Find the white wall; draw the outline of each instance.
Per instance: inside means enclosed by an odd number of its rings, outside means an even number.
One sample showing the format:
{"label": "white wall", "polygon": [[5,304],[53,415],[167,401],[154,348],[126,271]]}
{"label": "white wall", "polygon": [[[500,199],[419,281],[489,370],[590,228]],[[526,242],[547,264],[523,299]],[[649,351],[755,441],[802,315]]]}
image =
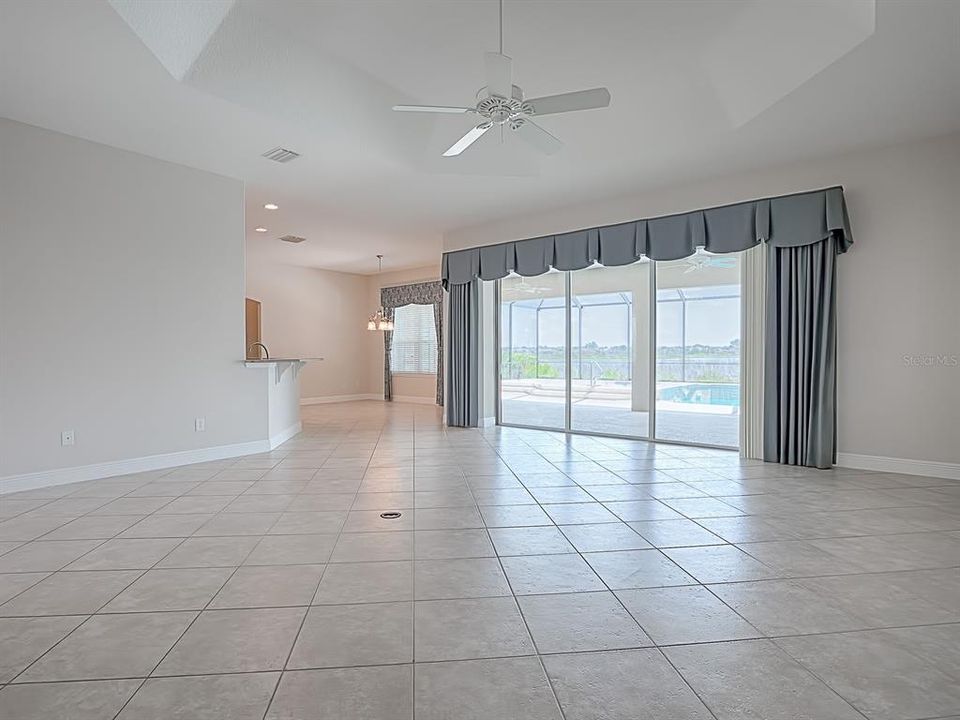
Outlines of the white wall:
{"label": "white wall", "polygon": [[372,310],[368,295],[368,280],[367,276],[286,265],[249,261],[246,270],[246,296],[262,302],[262,338],[272,357],[323,357],[324,361],[308,363],[300,375],[301,397],[306,400],[362,395],[373,392],[368,369],[374,349],[371,334],[366,329],[366,321]]}
{"label": "white wall", "polygon": [[[849,462],[870,462],[854,456],[890,457],[948,463],[960,463],[960,365],[950,359],[960,357],[960,238],[960,134],[860,151],[767,170],[739,174],[688,185],[577,206],[565,206],[548,213],[523,216],[448,233],[444,241],[445,251],[684,211],[772,195],[842,184],[845,188],[856,244],[839,262],[839,448]],[[928,358],[948,356],[945,365]]]}
{"label": "white wall", "polygon": [[[0,122],[0,477],[263,440],[268,432],[267,399],[259,372],[243,367],[243,188],[240,182],[10,121]],[[75,430],[76,445],[61,448],[62,430]],[[196,417],[206,418],[206,432],[194,432]]]}

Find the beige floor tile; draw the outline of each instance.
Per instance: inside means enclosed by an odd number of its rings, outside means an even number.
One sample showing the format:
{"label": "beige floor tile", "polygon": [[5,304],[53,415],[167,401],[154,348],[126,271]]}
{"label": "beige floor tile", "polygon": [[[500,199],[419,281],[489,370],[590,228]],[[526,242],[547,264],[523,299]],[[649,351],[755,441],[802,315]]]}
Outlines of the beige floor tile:
{"label": "beige floor tile", "polygon": [[93,616],[87,620],[54,648],[42,657],[17,678],[18,682],[52,681],[144,677],[150,673],[168,650],[174,645],[196,616],[195,612],[167,612]]}
{"label": "beige floor tile", "polygon": [[413,716],[413,670],[411,665],[289,671],[284,673],[265,720],[289,720],[293,718],[316,720],[333,717],[339,720],[410,720]]}
{"label": "beige floor tile", "polygon": [[585,592],[583,593],[523,596],[518,600],[539,652],[547,653],[579,652],[650,646],[652,641],[611,592]]}
{"label": "beige floor tile", "polygon": [[524,720],[561,720],[562,717],[555,698],[538,659],[533,657],[431,663],[418,666],[414,683],[415,703],[415,716],[420,720],[485,720],[513,717],[520,711]]}
{"label": "beige floor tile", "polygon": [[647,720],[712,720],[712,715],[683,680],[656,649],[640,649],[597,653],[580,653],[565,655],[552,655],[544,657],[545,668],[561,705],[566,720],[605,720],[619,718],[643,717]]}
{"label": "beige floor tile", "polygon": [[514,597],[496,597],[491,598],[424,601],[418,601],[415,606],[415,658],[416,662],[530,655],[536,652]]}
{"label": "beige floor tile", "polygon": [[8,720],[49,720],[53,718],[69,718],[73,720],[101,720],[114,717],[123,705],[133,694],[140,684],[141,680],[103,680],[101,681],[49,683],[24,685],[9,685],[0,689],[0,716]]}
{"label": "beige floor tile", "polygon": [[762,637],[761,633],[705,588],[698,586],[653,588],[616,591],[617,596],[636,620],[658,645],[688,643],[701,643]]}
{"label": "beige floor tile", "polygon": [[234,568],[159,568],[150,570],[140,576],[105,606],[102,611],[106,613],[133,612],[153,612],[183,610],[203,610],[233,572]]}
{"label": "beige floor tile", "polygon": [[413,602],[374,604],[315,606],[310,608],[288,662],[288,668],[296,669],[408,663],[413,661]]}
{"label": "beige floor tile", "polygon": [[790,718],[794,720],[862,720],[862,716],[838,694],[769,641],[760,639],[732,642],[668,647],[664,649],[666,656],[719,720],[758,718]]}
{"label": "beige floor tile", "polygon": [[246,566],[238,568],[210,603],[209,609],[298,606],[309,605],[315,593],[324,569],[323,565],[281,565],[279,566]]}
{"label": "beige floor tile", "polygon": [[412,561],[391,561],[387,562],[332,563],[326,567],[313,600],[313,604],[353,604],[413,600],[414,571]]}
{"label": "beige floor tile", "polygon": [[60,572],[52,574],[0,607],[0,616],[29,616],[83,614],[94,613],[139,577],[142,571],[86,571],[82,572]]}
{"label": "beige floor tile", "polygon": [[280,673],[246,673],[238,675],[214,675],[148,679],[120,713],[117,720],[168,720],[173,717],[194,720],[220,720],[225,717],[234,720],[262,720],[264,714],[279,680]]}
{"label": "beige floor tile", "polygon": [[167,655],[154,674],[159,676],[282,670],[306,611],[306,608],[269,608],[265,609],[213,610],[203,612]]}
{"label": "beige floor tile", "polygon": [[84,616],[67,616],[65,617],[48,617],[4,618],[0,619],[0,647],[3,651],[0,655],[0,684],[8,683],[31,663],[61,640],[84,620]]}

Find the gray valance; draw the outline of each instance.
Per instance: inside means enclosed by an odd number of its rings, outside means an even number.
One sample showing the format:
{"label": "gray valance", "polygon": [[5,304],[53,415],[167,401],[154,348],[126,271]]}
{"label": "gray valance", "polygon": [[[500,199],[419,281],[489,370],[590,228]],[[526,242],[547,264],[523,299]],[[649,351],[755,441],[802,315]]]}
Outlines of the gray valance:
{"label": "gray valance", "polygon": [[418,283],[396,286],[385,287],[381,288],[381,305],[385,308],[395,308],[413,304],[430,305],[443,303],[443,288],[440,282],[436,281]]}
{"label": "gray valance", "polygon": [[837,253],[845,252],[853,241],[842,187],[831,188],[756,200],[684,213],[444,253],[441,274],[443,287],[468,283],[473,279],[492,280],[505,277],[512,272],[524,276],[542,275],[551,268],[559,270],[579,270],[597,263],[606,266],[628,265],[645,257],[659,261],[675,260],[692,255],[698,246],[714,253],[739,252],[765,241],[776,247],[794,247],[813,244],[833,236]]}

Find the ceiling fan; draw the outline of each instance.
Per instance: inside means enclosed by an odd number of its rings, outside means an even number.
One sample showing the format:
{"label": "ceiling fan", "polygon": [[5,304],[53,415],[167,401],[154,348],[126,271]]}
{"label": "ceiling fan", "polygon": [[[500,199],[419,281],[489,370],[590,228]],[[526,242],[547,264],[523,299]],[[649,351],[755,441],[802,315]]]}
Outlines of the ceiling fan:
{"label": "ceiling fan", "polygon": [[539,284],[530,281],[533,279],[522,276],[516,275],[512,273],[509,277],[519,277],[519,282],[510,286],[510,292],[515,294],[536,295],[542,295],[557,289],[549,284]]}
{"label": "ceiling fan", "polygon": [[684,274],[703,270],[708,267],[723,268],[732,268],[736,266],[736,260],[733,258],[718,257],[708,253],[701,248],[697,248],[696,253],[684,260],[687,266],[683,271]]}
{"label": "ceiling fan", "polygon": [[530,99],[526,99],[522,89],[512,83],[512,59],[503,54],[503,0],[500,0],[500,53],[485,52],[485,65],[486,85],[476,92],[476,104],[471,107],[408,105],[393,105],[393,111],[458,114],[472,113],[478,116],[479,123],[443,153],[445,157],[458,156],[494,126],[499,126],[502,134],[505,126],[535,148],[549,155],[558,152],[564,144],[530,118],[537,116],[608,107],[610,102],[610,94],[606,87],[596,88]]}

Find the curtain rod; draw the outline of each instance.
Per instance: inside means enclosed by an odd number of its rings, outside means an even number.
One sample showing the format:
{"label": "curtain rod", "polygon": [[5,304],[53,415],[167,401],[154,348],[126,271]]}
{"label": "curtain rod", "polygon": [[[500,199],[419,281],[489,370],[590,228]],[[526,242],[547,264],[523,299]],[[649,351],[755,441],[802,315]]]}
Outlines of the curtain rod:
{"label": "curtain rod", "polygon": [[688,215],[692,213],[726,208],[753,202],[779,199],[822,192],[835,189],[845,190],[843,185],[839,184],[816,189],[800,191],[778,195],[762,197],[700,208],[694,210],[684,211],[605,224],[552,233],[543,236],[539,235],[532,238],[520,238],[479,246],[471,246],[454,250],[444,251],[444,255],[485,247],[495,247],[499,245],[505,245],[539,237],[588,231],[597,228],[643,221],[650,221]]}

